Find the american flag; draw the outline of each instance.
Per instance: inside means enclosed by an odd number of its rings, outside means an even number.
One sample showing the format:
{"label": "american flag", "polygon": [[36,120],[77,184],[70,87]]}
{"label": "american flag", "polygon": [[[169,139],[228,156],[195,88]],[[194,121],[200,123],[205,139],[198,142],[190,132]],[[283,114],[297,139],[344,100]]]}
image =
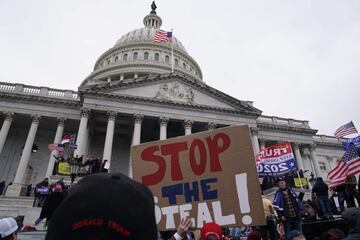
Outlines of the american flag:
{"label": "american flag", "polygon": [[76,134],[65,134],[61,142],[61,144],[72,143],[74,143],[75,142]]}
{"label": "american flag", "polygon": [[341,185],[346,181],[347,177],[349,177],[355,175],[360,172],[360,158],[358,153],[354,145],[350,144],[349,148],[345,153],[341,159],[337,167],[328,173],[328,178],[330,181],[329,187],[332,188]]}
{"label": "american flag", "polygon": [[58,150],[56,151],[62,152],[64,151],[64,147],[63,146],[65,145],[59,144],[49,144],[48,147],[49,151]]}
{"label": "american flag", "polygon": [[340,127],[336,130],[334,134],[336,138],[340,138],[353,133],[358,133],[352,121],[350,121],[350,122]]}
{"label": "american flag", "polygon": [[159,43],[162,42],[172,42],[172,32],[169,32],[161,30],[157,30],[155,34],[154,41],[155,42]]}

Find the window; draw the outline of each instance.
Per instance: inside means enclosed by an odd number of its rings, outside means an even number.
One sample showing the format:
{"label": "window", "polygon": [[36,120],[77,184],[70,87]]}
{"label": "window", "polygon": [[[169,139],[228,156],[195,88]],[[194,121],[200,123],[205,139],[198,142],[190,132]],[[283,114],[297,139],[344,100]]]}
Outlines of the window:
{"label": "window", "polygon": [[116,56],[114,60],[116,62],[118,62],[118,58],[120,57]]}
{"label": "window", "polygon": [[327,170],[325,162],[319,162],[318,165],[319,163],[319,167],[321,171],[326,171]]}
{"label": "window", "polygon": [[111,61],[110,60],[109,58],[107,61],[108,66],[109,65]]}
{"label": "window", "polygon": [[183,68],[186,69],[186,63],[183,63]]}
{"label": "window", "polygon": [[175,66],[178,66],[178,61],[179,63],[178,59],[175,59],[174,63],[175,61]]}
{"label": "window", "polygon": [[166,55],[165,58],[165,62],[168,63],[170,62],[170,59],[168,55]]}
{"label": "window", "polygon": [[124,54],[123,56],[123,60],[126,61],[127,61],[128,55],[129,54]]}
{"label": "window", "polygon": [[159,61],[159,53],[155,53],[155,61]]}
{"label": "window", "polygon": [[148,60],[149,56],[149,54],[150,53],[146,52],[144,54],[144,59],[147,60]]}
{"label": "window", "polygon": [[133,56],[133,60],[137,60],[138,58],[138,52],[134,52]]}

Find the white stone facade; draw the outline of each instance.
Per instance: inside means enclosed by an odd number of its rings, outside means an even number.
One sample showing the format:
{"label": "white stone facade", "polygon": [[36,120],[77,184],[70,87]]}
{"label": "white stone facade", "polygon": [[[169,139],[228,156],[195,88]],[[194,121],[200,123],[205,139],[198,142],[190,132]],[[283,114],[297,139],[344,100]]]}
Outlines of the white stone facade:
{"label": "white stone facade", "polygon": [[[333,137],[316,135],[317,130],[312,129],[306,121],[261,115],[261,111],[253,107],[251,103],[233,98],[203,83],[201,69],[176,38],[174,45],[174,55],[178,62],[171,74],[171,61],[164,60],[167,56],[171,57],[171,43],[154,43],[152,39],[155,32],[161,25],[161,18],[152,13],[144,18],[145,27],[126,34],[110,49],[101,56],[96,63],[93,72],[81,83],[78,91],[52,89],[45,87],[27,86],[22,84],[0,83],[0,110],[3,114],[0,136],[0,179],[20,185],[37,183],[51,173],[54,159],[48,149],[48,144],[58,142],[62,133],[76,133],[78,148],[74,155],[95,155],[110,161],[110,171],[118,171],[131,175],[130,161],[130,151],[131,145],[203,131],[213,128],[239,124],[250,125],[254,152],[278,142],[287,141],[292,143],[299,169],[308,170],[307,177],[312,172],[316,175],[326,178],[327,172],[336,165],[336,159],[342,157],[343,151],[340,142]],[[31,148],[35,144],[38,148],[38,153],[31,153]],[[159,53],[159,60],[155,59],[155,53]],[[145,53],[150,54],[144,60]],[[181,67],[184,62],[186,67]]]}

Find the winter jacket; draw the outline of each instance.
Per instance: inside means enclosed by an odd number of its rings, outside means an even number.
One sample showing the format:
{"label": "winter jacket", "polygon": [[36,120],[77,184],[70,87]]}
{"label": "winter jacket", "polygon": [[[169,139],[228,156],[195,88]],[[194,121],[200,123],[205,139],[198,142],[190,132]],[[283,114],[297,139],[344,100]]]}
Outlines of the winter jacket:
{"label": "winter jacket", "polygon": [[317,180],[315,184],[312,189],[312,192],[316,194],[317,197],[324,196],[328,197],[328,187],[326,183],[321,179],[322,180]]}

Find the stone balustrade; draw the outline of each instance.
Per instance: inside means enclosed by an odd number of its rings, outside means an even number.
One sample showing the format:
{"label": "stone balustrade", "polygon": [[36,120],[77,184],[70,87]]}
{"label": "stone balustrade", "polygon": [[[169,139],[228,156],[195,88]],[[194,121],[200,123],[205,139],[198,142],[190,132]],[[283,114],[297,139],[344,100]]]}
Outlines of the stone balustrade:
{"label": "stone balustrade", "polygon": [[313,137],[316,142],[319,143],[326,143],[341,144],[342,140],[341,142],[342,139],[337,139],[336,137],[324,135],[317,135]]}
{"label": "stone balustrade", "polygon": [[19,93],[29,95],[36,95],[40,96],[56,98],[68,99],[72,99],[76,100],[79,99],[78,93],[74,91],[70,90],[66,90],[56,89],[45,87],[32,86],[28,85],[13,83],[0,82],[0,92],[15,93]]}
{"label": "stone balustrade", "polygon": [[302,120],[289,119],[285,118],[271,116],[267,116],[261,115],[257,120],[258,123],[269,124],[277,125],[282,126],[287,126],[291,127],[304,128],[311,129],[309,125],[308,121]]}

